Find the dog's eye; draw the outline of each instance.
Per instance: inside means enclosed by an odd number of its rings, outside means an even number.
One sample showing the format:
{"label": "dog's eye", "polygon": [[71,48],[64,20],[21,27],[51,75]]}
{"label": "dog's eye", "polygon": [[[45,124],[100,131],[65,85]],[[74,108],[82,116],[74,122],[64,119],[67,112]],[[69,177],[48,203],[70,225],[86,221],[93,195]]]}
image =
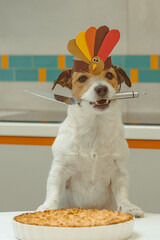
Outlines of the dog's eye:
{"label": "dog's eye", "polygon": [[113,79],[113,74],[111,72],[107,72],[106,74],[106,78],[110,79],[109,80]]}
{"label": "dog's eye", "polygon": [[78,78],[78,81],[82,83],[84,83],[87,79],[87,77],[86,76],[82,76]]}

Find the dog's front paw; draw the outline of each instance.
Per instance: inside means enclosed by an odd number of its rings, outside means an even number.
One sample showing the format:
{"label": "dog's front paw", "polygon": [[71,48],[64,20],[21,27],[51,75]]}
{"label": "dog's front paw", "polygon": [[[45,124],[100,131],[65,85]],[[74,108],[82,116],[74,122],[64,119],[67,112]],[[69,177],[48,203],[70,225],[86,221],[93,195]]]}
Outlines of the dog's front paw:
{"label": "dog's front paw", "polygon": [[36,211],[40,211],[51,210],[50,206],[44,205],[46,204],[43,204],[39,206]]}
{"label": "dog's front paw", "polygon": [[125,202],[127,203],[124,203],[119,206],[119,210],[122,212],[128,213],[133,215],[134,217],[138,218],[142,218],[144,216],[144,212],[141,210],[142,209],[133,204],[129,202]]}
{"label": "dog's front paw", "polygon": [[55,204],[51,203],[53,204],[45,203],[43,204],[38,207],[36,211],[41,211],[50,210],[57,209],[57,204]]}

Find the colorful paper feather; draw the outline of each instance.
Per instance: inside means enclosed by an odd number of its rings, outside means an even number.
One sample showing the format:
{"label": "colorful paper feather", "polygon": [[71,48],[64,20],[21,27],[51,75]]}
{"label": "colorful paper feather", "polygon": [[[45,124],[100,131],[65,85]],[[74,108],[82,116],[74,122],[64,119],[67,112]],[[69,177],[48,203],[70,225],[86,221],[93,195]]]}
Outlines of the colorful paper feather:
{"label": "colorful paper feather", "polygon": [[113,49],[118,42],[120,38],[120,32],[117,30],[112,30],[107,33],[105,37],[98,52],[97,56],[98,56],[102,59],[103,63],[111,53]]}
{"label": "colorful paper feather", "polygon": [[85,36],[87,44],[90,54],[91,58],[92,58],[94,57],[94,53],[95,39],[96,34],[97,30],[98,29],[94,27],[90,27],[86,32]]}

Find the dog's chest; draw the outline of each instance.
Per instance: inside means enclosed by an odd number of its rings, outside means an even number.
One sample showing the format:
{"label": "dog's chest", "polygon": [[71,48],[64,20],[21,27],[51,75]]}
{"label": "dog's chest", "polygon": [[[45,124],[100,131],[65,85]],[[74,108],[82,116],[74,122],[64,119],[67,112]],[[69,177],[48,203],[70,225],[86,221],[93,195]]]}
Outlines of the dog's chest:
{"label": "dog's chest", "polygon": [[94,152],[92,156],[88,157],[88,158],[84,156],[78,157],[75,171],[70,180],[69,188],[67,189],[72,196],[73,202],[74,202],[73,206],[79,207],[90,208],[101,208],[105,207],[106,202],[110,195],[111,183],[111,179],[113,175],[116,170],[116,165],[113,160],[111,162],[109,158],[105,157],[98,158]]}
{"label": "dog's chest", "polygon": [[78,154],[75,162],[76,168],[75,174],[74,181],[81,185],[85,185],[90,186],[88,185],[94,186],[99,183],[102,184],[109,184],[112,176],[115,171],[117,166],[114,161],[113,155],[115,151],[115,140],[117,133],[116,129],[114,127],[114,132],[112,125],[103,128],[102,125],[96,123],[85,135],[78,134],[75,136],[74,143],[74,151]]}
{"label": "dog's chest", "polygon": [[78,160],[76,163],[76,169],[75,178],[82,183],[86,182],[85,183],[93,185],[98,183],[98,182],[102,183],[106,183],[110,181],[111,177],[116,169],[116,166],[113,160],[108,156],[99,156],[94,152],[89,155],[91,156],[86,155],[82,156],[79,156]]}

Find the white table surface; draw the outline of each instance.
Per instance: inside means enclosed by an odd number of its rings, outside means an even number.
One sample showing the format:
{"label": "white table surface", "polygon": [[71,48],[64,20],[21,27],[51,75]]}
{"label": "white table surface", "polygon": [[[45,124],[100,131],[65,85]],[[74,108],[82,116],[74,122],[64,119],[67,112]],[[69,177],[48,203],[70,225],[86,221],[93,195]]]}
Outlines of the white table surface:
{"label": "white table surface", "polygon": [[[131,237],[127,240],[160,240],[160,214],[145,214],[145,217],[141,219],[135,219],[134,231],[132,237]],[[8,212],[4,213],[0,213],[0,240],[16,240],[16,238],[14,236],[14,232],[12,226],[12,218],[17,215],[21,214],[21,212]]]}

